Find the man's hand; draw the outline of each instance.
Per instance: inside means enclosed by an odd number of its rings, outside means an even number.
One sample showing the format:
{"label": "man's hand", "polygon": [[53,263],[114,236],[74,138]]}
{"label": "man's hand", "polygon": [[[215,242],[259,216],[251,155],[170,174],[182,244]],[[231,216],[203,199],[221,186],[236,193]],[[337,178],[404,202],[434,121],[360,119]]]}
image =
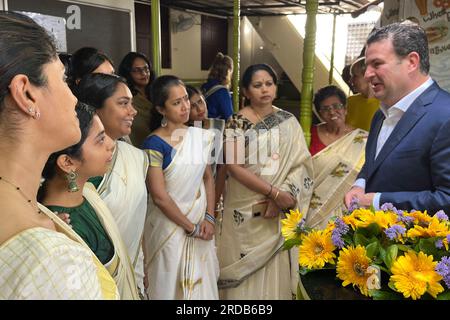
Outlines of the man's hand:
{"label": "man's hand", "polygon": [[370,207],[373,203],[373,199],[375,195],[375,193],[367,193],[363,195],[363,196],[359,198],[359,205],[363,207]]}
{"label": "man's hand", "polygon": [[363,189],[359,187],[352,187],[347,193],[345,196],[344,201],[347,208],[348,210],[349,208],[353,198],[355,198],[357,199],[359,204],[362,205],[360,200],[365,194],[364,189]]}

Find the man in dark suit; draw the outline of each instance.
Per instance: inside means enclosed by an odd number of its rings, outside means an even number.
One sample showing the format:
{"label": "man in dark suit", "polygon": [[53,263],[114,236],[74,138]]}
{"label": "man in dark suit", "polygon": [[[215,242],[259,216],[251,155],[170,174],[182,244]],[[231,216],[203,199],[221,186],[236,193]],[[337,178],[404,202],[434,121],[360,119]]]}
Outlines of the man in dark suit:
{"label": "man in dark suit", "polygon": [[373,205],[377,210],[384,203],[393,203],[398,209],[409,210],[427,210],[431,214],[441,209],[450,215],[450,94],[439,87],[429,76],[429,64],[428,45],[425,31],[416,24],[408,23],[395,23],[372,31],[367,41],[365,78],[369,81],[375,95],[381,102],[381,106],[373,118],[366,148],[366,161],[353,187],[344,197],[347,208],[355,197],[362,207]]}

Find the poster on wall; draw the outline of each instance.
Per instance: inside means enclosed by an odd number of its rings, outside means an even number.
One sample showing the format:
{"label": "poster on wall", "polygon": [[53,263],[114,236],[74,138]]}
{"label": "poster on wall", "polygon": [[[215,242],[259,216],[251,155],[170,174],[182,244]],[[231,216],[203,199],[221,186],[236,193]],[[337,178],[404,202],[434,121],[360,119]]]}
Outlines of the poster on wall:
{"label": "poster on wall", "polygon": [[401,0],[385,0],[384,3],[383,11],[380,17],[380,22],[381,26],[383,26],[396,22],[400,20],[400,12]]}
{"label": "poster on wall", "polygon": [[400,11],[402,20],[408,19],[418,24],[425,29],[429,43],[430,65],[430,74],[435,81],[445,90],[450,91],[450,36],[449,32],[450,4],[450,0],[404,0]]}
{"label": "poster on wall", "polygon": [[49,33],[54,37],[58,53],[59,52],[67,52],[66,27],[66,22],[65,18],[37,13],[31,12],[17,11],[20,13],[28,16],[33,19],[37,23],[46,29],[48,33]]}

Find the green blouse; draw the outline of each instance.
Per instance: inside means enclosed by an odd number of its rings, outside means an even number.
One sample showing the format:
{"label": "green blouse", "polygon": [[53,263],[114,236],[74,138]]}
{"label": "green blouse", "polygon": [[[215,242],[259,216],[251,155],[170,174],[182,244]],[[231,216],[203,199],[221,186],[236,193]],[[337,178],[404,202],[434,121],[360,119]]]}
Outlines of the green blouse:
{"label": "green blouse", "polygon": [[48,206],[46,207],[54,212],[62,213],[66,213],[70,215],[70,223],[73,229],[87,244],[103,264],[108,263],[112,258],[114,254],[114,246],[102,225],[94,209],[85,198],[83,203],[78,206],[69,208],[58,206]]}

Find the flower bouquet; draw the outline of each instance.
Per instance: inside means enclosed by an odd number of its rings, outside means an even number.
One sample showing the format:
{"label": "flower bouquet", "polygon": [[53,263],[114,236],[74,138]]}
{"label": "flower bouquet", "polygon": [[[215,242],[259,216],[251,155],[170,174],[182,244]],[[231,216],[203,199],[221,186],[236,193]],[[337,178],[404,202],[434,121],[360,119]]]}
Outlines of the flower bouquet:
{"label": "flower bouquet", "polygon": [[390,204],[384,204],[380,210],[358,208],[330,221],[324,230],[312,230],[307,228],[300,212],[291,210],[282,221],[282,234],[285,239],[285,250],[295,246],[299,247],[299,256],[300,274],[304,275],[310,271],[324,269],[335,269],[336,275],[344,287],[351,285],[363,295],[376,299],[399,299],[406,298],[419,299],[423,298],[450,299],[450,254],[449,250],[450,234],[450,224],[447,216],[442,210],[431,216],[424,212],[413,210],[409,212],[398,210]]}

